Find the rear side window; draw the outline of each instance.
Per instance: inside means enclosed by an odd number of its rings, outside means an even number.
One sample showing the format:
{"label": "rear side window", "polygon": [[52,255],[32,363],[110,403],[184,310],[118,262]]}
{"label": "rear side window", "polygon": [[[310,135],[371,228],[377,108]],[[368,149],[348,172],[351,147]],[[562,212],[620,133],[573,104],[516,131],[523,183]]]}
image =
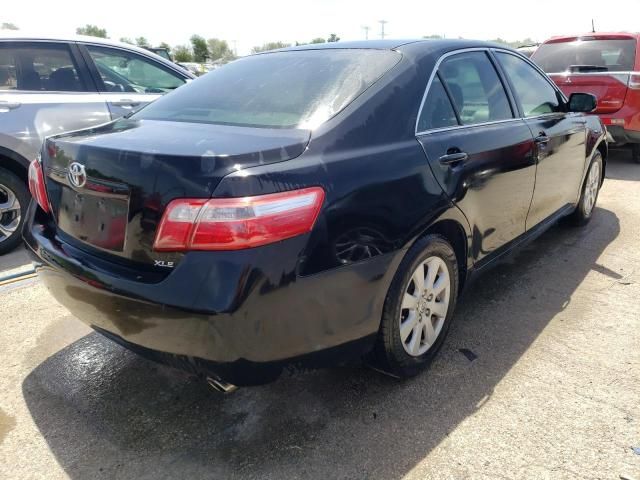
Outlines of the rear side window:
{"label": "rear side window", "polygon": [[16,61],[14,53],[12,50],[4,49],[0,49],[0,91],[13,90],[17,89],[17,74]]}
{"label": "rear side window", "polygon": [[606,71],[617,72],[634,70],[636,50],[636,41],[632,39],[608,39],[604,40],[588,39],[583,39],[569,42],[546,43],[540,46],[531,58],[547,73],[557,73],[569,71],[578,72],[591,72]]}
{"label": "rear side window", "polygon": [[172,90],[184,84],[186,80],[176,73],[166,70],[159,64],[134,53],[121,50],[102,47],[86,46],[104,83],[104,90],[111,92],[157,93],[162,94]]}
{"label": "rear side window", "polygon": [[433,80],[421,111],[417,128],[418,132],[459,125],[452,105],[442,84],[438,75],[436,75]]}
{"label": "rear side window", "polygon": [[400,60],[401,55],[394,51],[355,49],[320,49],[314,50],[286,51],[256,55],[237,60],[204,75],[187,86],[159,99],[133,116],[133,118],[190,122],[269,128],[314,128],[338,113],[369,87]]}
{"label": "rear side window", "polygon": [[0,47],[0,90],[46,91],[65,92],[86,91],[85,85],[79,76],[77,68],[72,58],[69,48],[65,45],[34,44],[6,47]]}
{"label": "rear side window", "polygon": [[564,106],[560,101],[557,91],[553,88],[547,79],[537,70],[527,62],[521,58],[510,54],[498,52],[496,54],[499,60],[511,82],[522,107],[523,111],[525,117],[530,117],[557,112],[564,111]]}
{"label": "rear side window", "polygon": [[504,88],[493,65],[485,52],[470,52],[458,54],[446,59],[440,66],[439,72],[450,93],[463,125],[470,125],[513,118],[513,114]]}

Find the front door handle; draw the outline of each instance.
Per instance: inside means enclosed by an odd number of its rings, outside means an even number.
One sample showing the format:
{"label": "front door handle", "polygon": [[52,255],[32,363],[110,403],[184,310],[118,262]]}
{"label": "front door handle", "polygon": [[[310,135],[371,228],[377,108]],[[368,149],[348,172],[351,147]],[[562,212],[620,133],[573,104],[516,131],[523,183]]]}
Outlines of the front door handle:
{"label": "front door handle", "polygon": [[0,101],[0,111],[1,113],[5,113],[9,111],[20,107],[22,103],[18,102],[4,101]]}
{"label": "front door handle", "polygon": [[439,158],[439,162],[444,165],[450,165],[462,162],[465,162],[468,158],[468,154],[465,152],[461,152],[459,151],[454,153],[450,153],[442,156]]}
{"label": "front door handle", "polygon": [[550,140],[550,139],[544,132],[540,132],[540,133],[534,140],[535,143],[539,145],[542,144],[547,144]]}

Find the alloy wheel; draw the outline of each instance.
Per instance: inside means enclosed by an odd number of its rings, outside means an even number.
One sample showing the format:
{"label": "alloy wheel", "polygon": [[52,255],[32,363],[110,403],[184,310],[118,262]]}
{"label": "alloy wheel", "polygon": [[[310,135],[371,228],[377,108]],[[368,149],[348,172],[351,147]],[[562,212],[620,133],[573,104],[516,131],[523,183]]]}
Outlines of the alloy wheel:
{"label": "alloy wheel", "polygon": [[21,217],[21,205],[15,193],[9,188],[2,184],[0,184],[0,243],[10,238],[16,231],[20,223]]}
{"label": "alloy wheel", "polygon": [[585,215],[589,216],[594,208],[596,202],[600,181],[600,162],[594,161],[590,168],[585,186],[583,205]]}
{"label": "alloy wheel", "polygon": [[406,352],[412,356],[419,356],[424,354],[436,341],[442,329],[448,312],[451,289],[451,279],[446,263],[440,257],[432,256],[420,263],[413,273],[404,293],[401,308],[399,323],[401,341]]}

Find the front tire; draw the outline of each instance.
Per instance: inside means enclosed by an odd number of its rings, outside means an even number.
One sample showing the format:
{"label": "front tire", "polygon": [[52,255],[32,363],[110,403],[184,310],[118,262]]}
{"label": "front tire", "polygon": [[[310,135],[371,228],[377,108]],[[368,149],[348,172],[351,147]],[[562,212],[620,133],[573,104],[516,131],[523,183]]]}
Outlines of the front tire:
{"label": "front tire", "polygon": [[426,369],[432,361],[441,347],[449,329],[457,298],[459,281],[456,257],[451,245],[440,235],[427,235],[416,242],[409,250],[397,270],[386,297],[376,347],[376,359],[379,367],[396,376],[403,378],[411,377]]}
{"label": "front tire", "polygon": [[30,198],[29,193],[23,181],[12,172],[0,167],[0,255],[7,253],[14,249],[21,240],[21,231]]}
{"label": "front tire", "polygon": [[592,160],[590,165],[582,187],[581,194],[577,207],[569,219],[573,225],[580,226],[586,225],[590,220],[593,215],[599,192],[602,181],[603,163],[601,154],[597,151]]}

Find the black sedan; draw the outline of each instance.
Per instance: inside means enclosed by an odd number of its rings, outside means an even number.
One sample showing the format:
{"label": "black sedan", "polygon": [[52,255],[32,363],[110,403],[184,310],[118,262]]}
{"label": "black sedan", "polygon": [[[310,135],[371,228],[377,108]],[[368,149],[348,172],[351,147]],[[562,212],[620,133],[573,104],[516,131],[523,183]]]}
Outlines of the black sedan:
{"label": "black sedan", "polygon": [[543,72],[520,53],[496,45],[471,41],[427,40],[407,42],[381,41],[304,46],[251,56],[231,63],[162,98],[137,113],[103,126],[48,139],[30,169],[30,187],[34,197],[23,234],[40,275],[56,299],[83,321],[110,338],[150,358],[202,374],[218,386],[258,384],[274,379],[288,363],[316,366],[335,364],[362,356],[393,375],[406,378],[427,367],[442,345],[463,287],[515,247],[534,237],[563,217],[580,226],[591,219],[604,174],[607,151],[604,128],[597,117],[583,115],[597,106],[592,94],[575,94],[567,100]]}

